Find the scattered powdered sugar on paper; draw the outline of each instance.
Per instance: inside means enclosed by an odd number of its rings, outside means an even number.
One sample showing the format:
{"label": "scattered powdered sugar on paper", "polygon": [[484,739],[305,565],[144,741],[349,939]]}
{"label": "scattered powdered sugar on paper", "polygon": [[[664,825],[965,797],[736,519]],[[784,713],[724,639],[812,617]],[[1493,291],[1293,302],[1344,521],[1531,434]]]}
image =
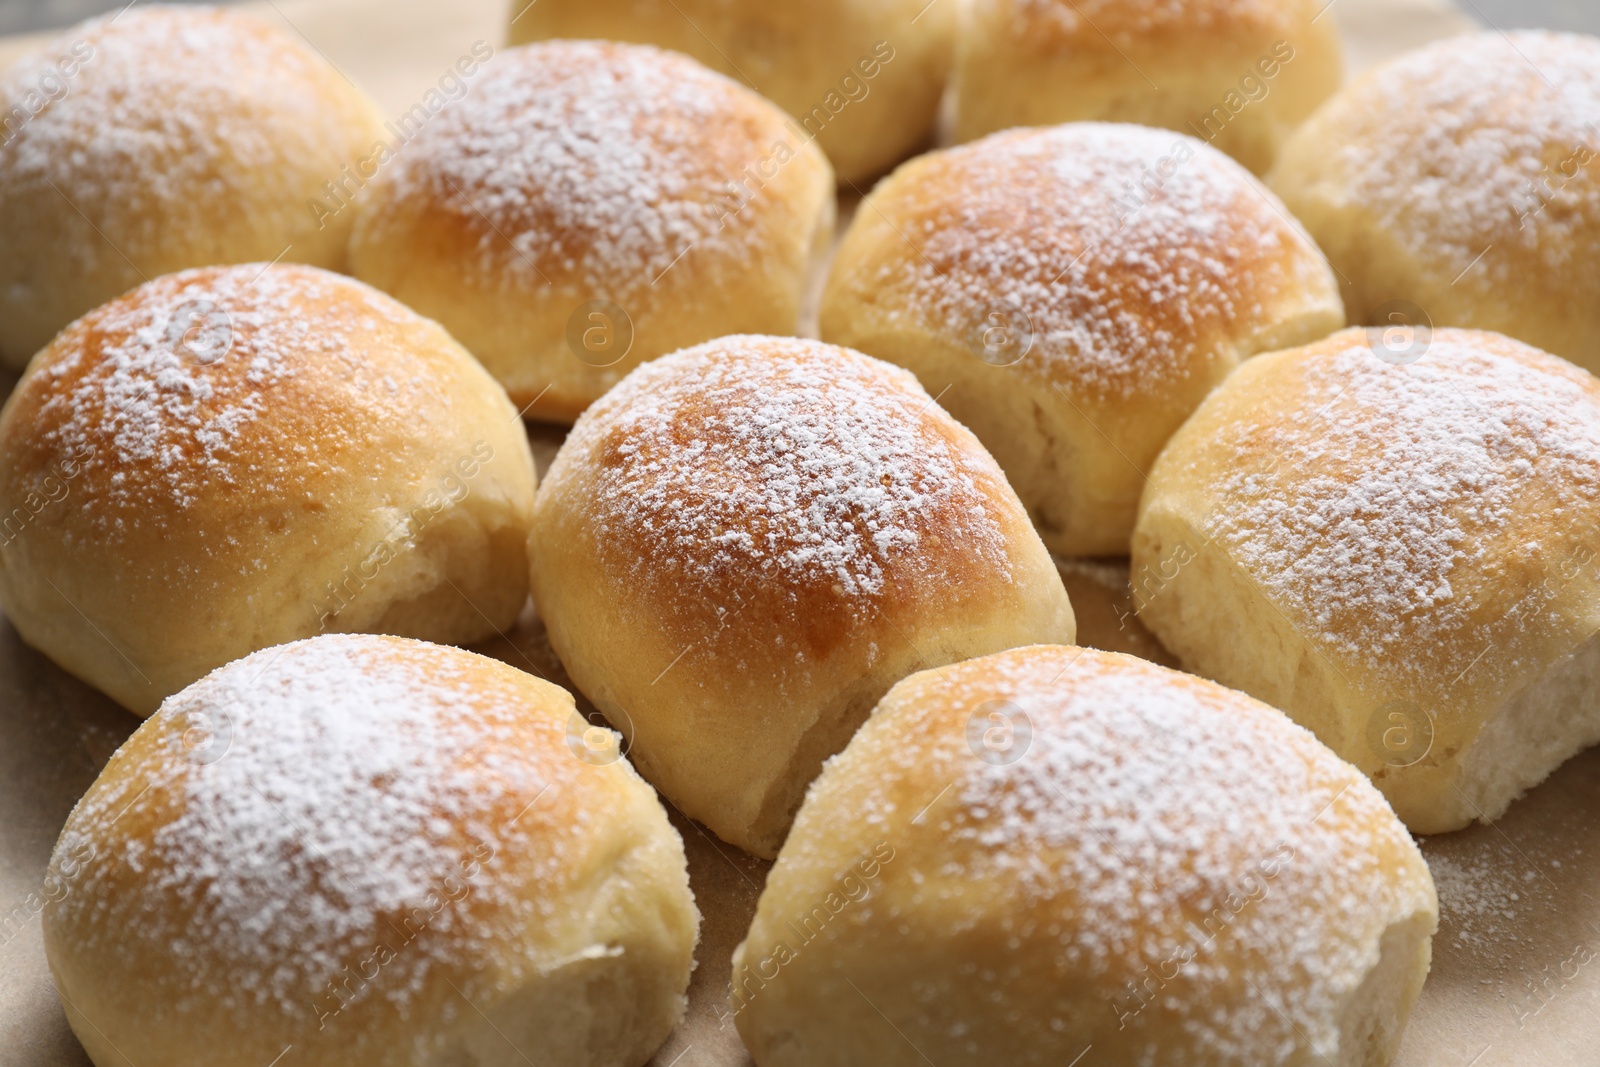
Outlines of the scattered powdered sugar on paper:
{"label": "scattered powdered sugar on paper", "polygon": [[[188,730],[204,730],[215,751],[190,762],[170,752],[74,811],[60,849],[91,839],[105,850],[90,869],[115,877],[118,888],[87,886],[63,900],[59,919],[71,928],[136,939],[167,951],[183,996],[198,1006],[219,1003],[241,1015],[269,1007],[316,1025],[318,1004],[340,1008],[327,990],[383,940],[400,945],[406,920],[466,880],[471,895],[513,909],[529,907],[485,875],[473,878],[470,860],[528,848],[526,832],[504,818],[538,797],[547,786],[541,753],[529,750],[527,714],[513,699],[486,699],[480,682],[449,661],[466,655],[377,637],[326,636],[254,654],[214,673],[170,700],[141,733],[158,730],[181,750]],[[408,1002],[442,961],[467,966],[500,935],[463,899],[429,914],[425,927],[448,937],[411,936],[381,971],[341,990],[343,999],[366,993]],[[155,809],[169,814],[148,836],[120,837],[111,824]],[[128,918],[127,929],[74,910],[106,907]],[[87,953],[117,950],[91,941],[81,947]]]}
{"label": "scattered powdered sugar on paper", "polygon": [[719,197],[740,166],[758,161],[752,137],[748,156],[717,174],[714,138],[745,144],[741,130],[748,125],[737,84],[681,56],[649,47],[597,42],[562,41],[503,51],[465,98],[446,109],[398,154],[393,173],[400,200],[423,198],[447,205],[477,230],[485,268],[521,274],[537,269],[579,277],[600,293],[651,282],[691,246],[716,242],[721,248]]}
{"label": "scattered powdered sugar on paper", "polygon": [[975,479],[983,462],[962,450],[933,425],[947,418],[908,373],[842,349],[803,340],[733,337],[684,351],[640,367],[580,419],[565,447],[576,457],[599,453],[591,530],[602,543],[616,536],[647,539],[651,550],[636,563],[642,572],[667,571],[702,595],[721,596],[724,584],[752,576],[790,586],[829,587],[853,602],[879,595],[891,571],[904,581],[931,551],[924,538],[956,539],[962,552],[988,567],[1008,570],[1006,545],[985,487]]}
{"label": "scattered powdered sugar on paper", "polygon": [[[1209,530],[1291,614],[1333,647],[1363,663],[1408,670],[1405,650],[1432,646],[1471,627],[1475,604],[1458,586],[1463,576],[1473,583],[1495,568],[1503,539],[1537,493],[1541,509],[1578,527],[1600,517],[1600,385],[1575,367],[1509,340],[1452,331],[1436,331],[1425,357],[1410,366],[1391,366],[1357,341],[1307,357],[1296,418],[1284,413],[1268,426],[1236,428],[1241,444],[1255,452],[1268,440],[1272,466],[1243,461],[1228,473],[1208,522]],[[1517,551],[1531,563],[1556,547],[1541,548],[1536,531]]]}
{"label": "scattered powdered sugar on paper", "polygon": [[[1347,187],[1340,196],[1371,216],[1371,228],[1395,235],[1430,261],[1475,266],[1481,282],[1514,282],[1517,259],[1482,254],[1490,244],[1536,249],[1551,269],[1588,269],[1596,207],[1596,176],[1576,153],[1585,146],[1593,159],[1600,149],[1600,43],[1590,37],[1534,31],[1484,32],[1407,53],[1354,87],[1344,104],[1361,135],[1333,147],[1325,167]],[[1542,199],[1551,205],[1523,222],[1523,214]]]}
{"label": "scattered powdered sugar on paper", "polygon": [[914,214],[905,236],[919,253],[885,267],[884,284],[901,285],[900,273],[910,271],[912,313],[966,335],[982,330],[991,311],[1014,309],[1032,326],[1033,352],[1021,362],[1091,395],[1119,396],[1150,388],[1170,393],[1171,383],[1195,372],[1193,352],[1248,333],[1247,324],[1267,321],[1263,302],[1326,271],[1314,247],[1267,191],[1238,164],[1200,142],[1176,133],[1115,124],[1080,123],[1054,128],[1004,133],[931,157],[917,179],[897,190],[907,206],[890,201],[882,208],[892,219],[900,210]]}
{"label": "scattered powdered sugar on paper", "polygon": [[[1277,1063],[1308,1038],[1321,1047],[1336,1047],[1335,1010],[1369,962],[1365,954],[1384,925],[1426,899],[1421,871],[1397,871],[1386,854],[1412,845],[1378,791],[1288,718],[1235,692],[1128,658],[1072,649],[1031,649],[988,658],[980,669],[950,668],[929,685],[935,694],[896,713],[913,717],[894,726],[896,736],[934,739],[893,753],[908,779],[953,782],[948,794],[925,810],[928,832],[951,840],[961,863],[929,876],[1001,887],[1025,904],[1000,904],[1018,943],[1056,943],[1058,968],[1105,983],[1107,998],[1125,995],[1117,977],[1156,973],[1170,993],[1147,989],[1167,1026],[1173,1018],[1219,1062]],[[968,739],[950,730],[950,708],[979,710],[998,699],[1026,717],[1031,729],[1019,759],[995,764],[974,758]],[[1139,1047],[1140,999],[1105,1005],[1134,1015],[1123,1037]],[[875,797],[863,818],[902,821],[905,815],[879,812]],[[1237,988],[1242,972],[1272,999]]]}
{"label": "scattered powdered sugar on paper", "polygon": [[1442,939],[1486,965],[1498,964],[1532,941],[1530,935],[1548,920],[1549,891],[1539,872],[1529,868],[1527,855],[1508,845],[1480,848],[1474,855],[1448,855],[1432,847],[1424,850],[1439,895]]}

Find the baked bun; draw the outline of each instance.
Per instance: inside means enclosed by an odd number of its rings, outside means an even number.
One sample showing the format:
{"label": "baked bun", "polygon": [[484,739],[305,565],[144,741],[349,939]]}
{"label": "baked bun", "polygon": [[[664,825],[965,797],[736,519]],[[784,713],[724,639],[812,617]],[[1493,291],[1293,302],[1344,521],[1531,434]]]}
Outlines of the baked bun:
{"label": "baked bun", "polygon": [[734,954],[732,1003],[737,1026],[759,1067],[980,1065],[1157,1064],[1370,1067],[1390,1062],[1429,966],[1439,907],[1426,863],[1388,805],[1360,774],[1271,707],[1211,683],[1121,655],[1066,647],[1033,646],[916,674],[896,685],[812,788],[767,882],[747,938]]}
{"label": "baked bun", "polygon": [[1013,132],[911,161],[878,186],[844,238],[826,286],[821,312],[822,337],[908,368],[995,454],[1050,549],[1067,556],[1125,555],[1144,476],[1164,443],[1206,394],[1245,357],[1322,337],[1344,324],[1335,280],[1313,243],[1245,169],[1191,138],[1132,125],[1078,124]]}
{"label": "baked bun", "polygon": [[1600,530],[1600,381],[1570,364],[1498,335],[1448,329],[1422,334],[1347,331],[1306,348],[1264,356],[1241,367],[1174,437],[1152,472],[1132,548],[1140,617],[1187,667],[1280,707],[1373,778],[1412,830],[1428,835],[1499,817],[1513,799],[1600,736],[1600,589],[1594,546]]}
{"label": "baked bun", "polygon": [[359,209],[351,251],[354,274],[440,321],[480,359],[530,418],[569,422],[636,365],[681,347],[739,331],[794,333],[815,255],[831,240],[834,214],[833,177],[823,153],[791,132],[786,118],[774,105],[682,56],[642,46],[564,41],[501,52],[465,98],[435,117],[375,179]]}
{"label": "baked bun", "polygon": [[[278,259],[340,269],[344,267],[352,213],[338,207],[354,187],[345,180],[384,134],[376,107],[311,47],[260,19],[225,8],[130,5],[128,10],[83,24],[10,68],[0,81],[0,364],[17,371],[68,322],[146,280],[185,268]],[[339,197],[330,196],[330,183],[346,185]]]}
{"label": "baked bun", "polygon": [[634,1067],[645,1062],[682,1017],[698,925],[682,844],[654,793],[620,757],[614,733],[589,727],[588,744],[568,724],[582,721],[568,692],[496,661],[455,649],[390,637],[328,635],[254,653],[176,694],[118,751],[68,819],[51,863],[70,868],[70,888],[43,911],[44,946],[69,1022],[96,1066],[263,1067],[287,1052],[307,1067],[537,1063],[551,1067]]}
{"label": "baked bun", "polygon": [[1308,228],[1346,281],[1344,295],[1353,323],[1470,327],[1503,333],[1600,371],[1600,187],[1591,167],[1600,151],[1600,40],[1581,35],[1487,31],[1451,39],[1398,57],[1343,90],[1294,135],[1269,181]]}
{"label": "baked bun", "polygon": [[957,140],[970,140],[1004,128],[1093,120],[1134,123],[1191,133],[1261,174],[1269,170],[1290,133],[1340,86],[1343,44],[1326,0],[972,0],[961,8],[954,73]]}
{"label": "baked bun", "polygon": [[525,543],[536,483],[526,436],[503,391],[444,330],[358,282],[305,266],[254,264],[183,272],[148,283],[75,321],[35,358],[0,415],[0,605],[26,642],[141,716],[202,675],[256,649],[327,631],[377,631],[455,643],[484,639],[513,623],[526,599]]}
{"label": "baked bun", "polygon": [[530,547],[534,598],[555,649],[576,684],[631,742],[630,757],[674,805],[735,845],[770,858],[824,759],[840,750],[889,686],[912,671],[1022,644],[1073,639],[1075,620],[1062,583],[1003,475],[975,438],[947,415],[905,372],[846,350],[798,339],[732,337],[671,355],[635,371],[580,419],[548,472],[537,501]]}
{"label": "baked bun", "polygon": [[797,135],[820,143],[844,183],[865,182],[914,152],[933,135],[950,64],[956,5],[915,0],[810,0],[803,4],[773,3],[763,0],[543,0],[515,9],[509,32],[512,44],[554,38],[608,38],[650,44],[679,51],[757,91],[792,115],[801,128]]}

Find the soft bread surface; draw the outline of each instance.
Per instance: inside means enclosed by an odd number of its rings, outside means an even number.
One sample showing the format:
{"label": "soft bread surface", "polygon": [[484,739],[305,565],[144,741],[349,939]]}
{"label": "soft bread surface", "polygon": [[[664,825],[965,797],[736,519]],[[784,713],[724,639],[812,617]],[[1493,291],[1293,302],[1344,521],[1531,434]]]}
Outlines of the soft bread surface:
{"label": "soft bread surface", "polygon": [[1032,646],[919,673],[900,682],[813,786],[768,880],[748,937],[734,956],[733,1005],[737,1025],[759,1067],[887,1067],[984,1065],[1149,1064],[1362,1067],[1389,1063],[1428,969],[1438,910],[1432,879],[1415,844],[1371,783],[1279,712],[1237,692],[1123,655],[1063,647]]}
{"label": "soft bread surface", "polygon": [[45,948],[72,1027],[97,1066],[264,1067],[289,1049],[307,1067],[504,1067],[531,1062],[558,1067],[632,1067],[644,1063],[681,1017],[698,925],[681,843],[654,794],[610,745],[588,744],[569,693],[507,666],[463,651],[389,637],[329,635],[260,652],[225,667],[173,697],[117,753],[66,822],[52,864],[70,877],[71,891],[43,913]]}
{"label": "soft bread surface", "polygon": [[151,282],[77,320],[36,357],[0,415],[0,604],[25,641],[142,716],[209,671],[259,648],[328,631],[378,631],[455,643],[484,639],[513,623],[526,598],[526,543],[535,486],[531,454],[516,411],[490,377],[443,329],[357,281],[305,266],[254,264],[183,272]]}
{"label": "soft bread surface", "polygon": [[1353,324],[1455,326],[1497,331],[1600,371],[1600,182],[1594,177],[1600,138],[1600,42],[1591,37],[1530,31],[1486,32],[1447,40],[1396,58],[1344,89],[1295,134],[1269,181],[1308,228],[1345,280],[1344,294]]}
{"label": "soft bread surface", "polygon": [[977,434],[1007,473],[1047,545],[1066,556],[1125,554],[1144,477],[1161,447],[1210,389],[1247,356],[1319,338],[1345,324],[1335,279],[1315,246],[1269,193],[1238,164],[1191,138],[1137,126],[1087,123],[1011,132],[908,162],[877,188],[843,240],[823,295],[822,337],[909,368],[955,417]]}
{"label": "soft bread surface", "polygon": [[1437,833],[1501,815],[1511,801],[1577,751],[1600,740],[1600,575],[1600,382],[1575,366],[1499,335],[1459,330],[1433,330],[1428,344],[1402,355],[1391,332],[1350,330],[1308,347],[1261,357],[1242,366],[1173,438],[1151,475],[1133,544],[1133,574],[1141,618],[1187,667],[1281,707],[1373,778],[1414,832]]}
{"label": "soft bread surface", "polygon": [[735,845],[773,856],[810,781],[894,682],[920,668],[1041,640],[1071,640],[1076,628],[1063,584],[1003,475],[976,439],[941,410],[908,373],[849,351],[811,341],[737,336],[675,354],[638,369],[581,418],[549,471],[537,500],[530,548],[534,598],[556,650],[578,686],[632,742],[630,756],[672,803]]}
{"label": "soft bread surface", "polygon": [[225,9],[132,4],[128,10],[86,23],[10,68],[0,79],[0,291],[0,363],[16,371],[61,328],[90,309],[151,278],[190,267],[280,259],[338,269],[345,267],[352,212],[320,217],[307,207],[382,137],[381,119],[372,103],[308,45],[260,19]]}
{"label": "soft bread surface", "polygon": [[1199,137],[1259,174],[1269,170],[1292,130],[1340,86],[1343,44],[1325,0],[972,0],[961,8],[954,73],[957,140],[970,140],[1004,128],[1090,120],[1114,121],[1169,128]]}
{"label": "soft bread surface", "polygon": [[821,145],[844,183],[865,183],[909,155],[932,137],[950,64],[956,5],[922,0],[810,0],[803,4],[748,0],[542,0],[519,10],[510,24],[510,41],[517,43],[554,38],[607,38],[651,44],[681,52],[757,91],[794,117],[803,136]]}
{"label": "soft bread surface", "polygon": [[434,119],[378,174],[361,205],[350,252],[354,273],[445,325],[496,376],[528,418],[567,423],[636,365],[687,345],[739,332],[793,333],[813,261],[833,235],[833,177],[817,146],[796,135],[779,108],[683,56],[648,47],[598,42],[560,41],[500,52],[464,97]]}

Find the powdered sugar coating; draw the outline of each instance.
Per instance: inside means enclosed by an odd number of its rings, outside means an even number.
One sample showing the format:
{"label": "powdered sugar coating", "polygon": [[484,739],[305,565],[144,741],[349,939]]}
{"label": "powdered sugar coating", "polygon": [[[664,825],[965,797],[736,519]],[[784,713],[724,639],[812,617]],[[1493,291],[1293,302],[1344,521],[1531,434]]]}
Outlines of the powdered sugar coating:
{"label": "powdered sugar coating", "polygon": [[[340,111],[308,88],[336,76],[317,55],[258,20],[227,11],[146,4],[89,21],[62,40],[11,67],[0,86],[0,99],[15,107],[46,77],[74,39],[93,49],[60,97],[16,131],[16,138],[0,150],[0,167],[8,186],[55,181],[106,227],[108,217],[179,218],[198,189],[243,179],[253,171],[284,173],[286,164],[348,139]],[[148,167],[158,159],[162,167],[158,181]],[[104,247],[101,254],[119,259],[117,249]]]}
{"label": "powdered sugar coating", "polygon": [[[494,676],[486,662],[466,653],[389,638],[327,636],[254,654],[223,668],[174,697],[136,735],[69,819],[57,855],[94,850],[80,882],[51,915],[52,928],[73,931],[73,952],[122,959],[129,952],[158,954],[171,970],[158,979],[173,1011],[221,1009],[239,1019],[281,1019],[287,1035],[319,1029],[319,1016],[374,996],[403,1010],[442,970],[465,983],[522,923],[547,913],[554,903],[532,897],[508,870],[547,872],[553,894],[572,855],[581,853],[591,813],[583,804],[562,804],[560,820],[529,807],[549,789],[571,785],[562,724],[555,714],[530,707],[526,684]],[[380,940],[395,949],[380,971],[349,984],[349,974]]]}
{"label": "powdered sugar coating", "polygon": [[78,26],[4,74],[0,79],[0,241],[9,251],[0,261],[0,357],[17,369],[74,318],[151,278],[190,267],[256,261],[304,262],[335,269],[344,265],[352,213],[319,216],[310,203],[375,144],[381,130],[372,103],[298,36],[234,9],[130,4],[125,10]]}
{"label": "powdered sugar coating", "polygon": [[[1279,605],[1322,646],[1396,681],[1421,681],[1443,669],[1411,651],[1449,649],[1462,660],[1445,678],[1464,668],[1489,637],[1483,627],[1508,620],[1482,617],[1485,584],[1496,583],[1507,552],[1531,567],[1552,568],[1561,561],[1566,538],[1600,526],[1600,381],[1569,364],[1497,335],[1437,330],[1423,359],[1398,367],[1377,359],[1361,334],[1345,333],[1297,357],[1295,413],[1228,430],[1220,446],[1239,451],[1220,486],[1207,531],[1243,564]],[[1510,608],[1517,626],[1538,626],[1551,598],[1531,584]],[[1478,670],[1507,668],[1491,656]]]}
{"label": "powdered sugar coating", "polygon": [[[1344,1005],[1374,962],[1375,943],[1386,927],[1434,906],[1426,866],[1381,795],[1353,769],[1280,713],[1245,696],[1129,657],[1078,649],[1035,646],[916,675],[892,692],[845,753],[828,766],[768,882],[768,893],[797,903],[809,899],[795,872],[835,870],[835,848],[886,839],[896,851],[871,896],[851,910],[852,933],[828,951],[849,954],[846,938],[869,930],[873,946],[845,969],[870,997],[881,979],[871,959],[912,953],[909,1032],[937,1034],[953,1048],[985,1018],[1013,1026],[1020,1048],[1065,1050],[1064,1063],[1089,1043],[1121,1063],[1288,1063],[1312,1046],[1336,1061]],[[974,758],[972,718],[999,704],[1030,728],[999,761]],[[976,968],[959,966],[957,952],[918,954],[926,941],[1005,943]],[[832,827],[846,812],[864,824],[836,847]],[[756,924],[786,918],[764,902]],[[930,917],[950,918],[953,928],[930,926]]]}
{"label": "powdered sugar coating", "polygon": [[[86,343],[61,346],[59,357],[41,368],[41,386],[71,378],[72,386],[50,397],[41,408],[45,418],[59,424],[49,432],[64,452],[76,452],[90,446],[90,436],[109,445],[89,462],[117,472],[112,479],[113,493],[136,497],[153,490],[170,496],[181,507],[194,503],[196,466],[230,480],[228,457],[240,427],[261,415],[274,388],[294,372],[296,359],[316,352],[325,357],[339,351],[345,340],[341,333],[317,330],[295,311],[304,292],[300,280],[266,270],[254,283],[240,273],[179,276],[148,292],[150,299],[112,304],[91,316],[92,326],[72,336]],[[210,369],[213,362],[230,359],[241,361],[242,374],[227,377]],[[111,344],[98,348],[94,339],[116,338]]]}
{"label": "powdered sugar coating", "polygon": [[[206,268],[162,277],[90,313],[61,334],[20,389],[38,406],[29,417],[39,447],[65,457],[80,457],[95,489],[88,513],[110,533],[122,519],[192,508],[201,501],[276,477],[262,488],[284,490],[286,482],[325,470],[354,408],[375,419],[380,411],[402,412],[439,386],[424,361],[374,343],[378,334],[415,330],[423,321],[384,295],[341,276],[297,266],[250,264],[232,268]],[[255,423],[281,424],[309,400],[325,410],[319,429],[325,440],[267,433]],[[300,468],[265,471],[264,438]]]}
{"label": "powdered sugar coating", "polygon": [[[830,594],[864,614],[893,587],[903,594],[933,584],[951,563],[949,548],[959,545],[965,566],[1007,574],[1009,567],[1000,513],[993,495],[1000,472],[934,403],[908,373],[843,349],[802,340],[735,336],[680,352],[639,368],[579,419],[562,455],[596,458],[588,527],[601,553],[610,557],[621,543],[640,546],[637,554],[621,554],[640,581],[665,582],[676,600],[736,601],[746,584],[788,591],[787,598]],[[550,478],[563,476],[560,459]]]}
{"label": "powdered sugar coating", "polygon": [[[750,222],[736,217],[724,225],[726,185],[774,150],[761,133],[782,135],[781,115],[774,109],[764,132],[756,102],[741,86],[679,55],[644,46],[560,40],[502,52],[473,86],[470,95],[445,110],[399,153],[390,176],[397,201],[436,203],[476,236],[482,272],[508,272],[528,284],[571,278],[592,292],[617,296],[652,282],[690,248],[744,258],[735,236]],[[386,221],[379,216],[368,223],[380,232]]]}
{"label": "powdered sugar coating", "polygon": [[1333,288],[1325,263],[1304,233],[1248,172],[1222,154],[1184,135],[1125,125],[1078,123],[1059,127],[1006,132],[923,160],[879,198],[879,208],[899,224],[916,253],[875,268],[877,285],[908,288],[908,315],[963,338],[981,334],[991,312],[1008,310],[1022,317],[1031,331],[1032,349],[1017,367],[1050,378],[1078,396],[1095,399],[1170,392],[1219,354],[1248,355],[1251,335],[1272,325],[1287,294]]}
{"label": "powdered sugar coating", "polygon": [[1472,286],[1483,289],[1526,281],[1528,254],[1551,273],[1586,269],[1595,242],[1585,238],[1600,217],[1600,197],[1590,161],[1600,146],[1600,41],[1583,36],[1531,31],[1485,32],[1444,41],[1406,54],[1375,72],[1341,96],[1335,121],[1355,126],[1336,140],[1316,142],[1317,173],[1338,178],[1340,205],[1359,205],[1366,225],[1397,239],[1423,263],[1443,263],[1441,286],[1472,265]]}

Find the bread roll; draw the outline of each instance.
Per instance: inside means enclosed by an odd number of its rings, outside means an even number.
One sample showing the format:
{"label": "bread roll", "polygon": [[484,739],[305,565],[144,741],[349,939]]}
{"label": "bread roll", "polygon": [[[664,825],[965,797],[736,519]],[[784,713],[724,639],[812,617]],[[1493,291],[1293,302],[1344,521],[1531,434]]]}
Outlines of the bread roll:
{"label": "bread roll", "polygon": [[390,637],[330,635],[262,651],[224,667],[171,698],[115,755],[66,822],[52,861],[68,888],[43,911],[44,946],[69,1022],[97,1067],[264,1067],[279,1058],[312,1067],[538,1063],[547,1067],[634,1067],[644,1063],[682,1017],[698,924],[681,841],[651,790],[619,756],[614,735],[594,749],[577,742],[568,723],[582,720],[567,692],[493,660],[462,651]]}
{"label": "bread roll", "polygon": [[262,647],[327,631],[377,631],[455,643],[484,639],[513,623],[526,599],[525,541],[531,518],[535,476],[526,436],[502,389],[442,329],[360,283],[307,266],[254,264],[183,272],[153,281],[75,321],[37,356],[0,414],[0,605],[26,642],[140,715],[216,667]]}
{"label": "bread roll", "polygon": [[794,333],[813,261],[833,236],[833,178],[821,151],[793,134],[778,108],[684,57],[651,48],[592,42],[557,42],[500,53],[475,82],[470,95],[436,116],[375,179],[360,209],[351,251],[354,273],[445,325],[484,363],[529,418],[569,422],[635,366],[681,347],[739,331]]}
{"label": "bread roll", "polygon": [[1600,382],[1576,367],[1499,335],[1443,328],[1428,334],[1350,330],[1308,347],[1259,358],[1240,368],[1173,438],[1151,474],[1133,543],[1134,586],[1142,620],[1189,668],[1282,708],[1374,779],[1413,832],[1432,834],[1499,817],[1511,801],[1600,734]]}
{"label": "bread roll", "polygon": [[1585,36],[1525,31],[1487,32],[1450,39],[1397,57],[1343,90],[1296,133],[1271,177],[1271,184],[1317,240],[1345,281],[1343,293],[1353,324],[1469,327],[1500,332],[1600,371],[1600,183],[1595,173],[1600,134],[1600,40]]}
{"label": "bread roll", "polygon": [[971,0],[961,8],[954,74],[957,140],[966,141],[1009,127],[1100,120],[1169,128],[1199,137],[1260,175],[1268,171],[1294,128],[1340,86],[1343,45],[1327,0]]}
{"label": "bread roll", "polygon": [[256,17],[222,8],[131,5],[116,14],[84,23],[0,75],[0,365],[16,371],[70,321],[146,280],[186,268],[277,259],[343,269],[353,213],[312,209],[372,151],[383,131],[373,104],[310,46]]}
{"label": "bread roll", "polygon": [[768,878],[749,935],[733,956],[733,1018],[759,1067],[1135,1064],[1372,1067],[1390,1062],[1429,966],[1439,909],[1427,865],[1388,805],[1362,776],[1278,712],[1234,691],[1122,655],[1065,647],[1032,646],[916,674],[898,684],[814,785]]}
{"label": "bread roll", "polygon": [[771,3],[766,0],[542,0],[528,5],[520,1],[512,6],[510,41],[520,43],[555,38],[607,38],[651,44],[685,53],[771,99],[797,120],[800,135],[821,145],[844,183],[867,182],[915,151],[933,135],[950,64],[957,5],[916,0],[809,0],[804,4]]}
{"label": "bread roll", "polygon": [[878,187],[845,236],[826,286],[821,312],[822,337],[909,368],[995,454],[1050,549],[1064,556],[1125,556],[1144,476],[1162,446],[1203,397],[1245,357],[1324,336],[1344,323],[1335,280],[1313,243],[1244,168],[1191,138],[1145,128],[1087,123],[1006,133],[909,162]]}
{"label": "bread roll", "polygon": [[736,336],[677,353],[638,369],[581,418],[550,469],[538,497],[530,546],[534,599],[554,647],[575,683],[631,741],[630,757],[674,805],[735,845],[772,857],[822,760],[840,750],[889,686],[914,670],[1035,641],[1073,639],[1073,614],[1061,581],[1003,475],[972,435],[955,422],[904,372],[855,353],[811,341]]}

